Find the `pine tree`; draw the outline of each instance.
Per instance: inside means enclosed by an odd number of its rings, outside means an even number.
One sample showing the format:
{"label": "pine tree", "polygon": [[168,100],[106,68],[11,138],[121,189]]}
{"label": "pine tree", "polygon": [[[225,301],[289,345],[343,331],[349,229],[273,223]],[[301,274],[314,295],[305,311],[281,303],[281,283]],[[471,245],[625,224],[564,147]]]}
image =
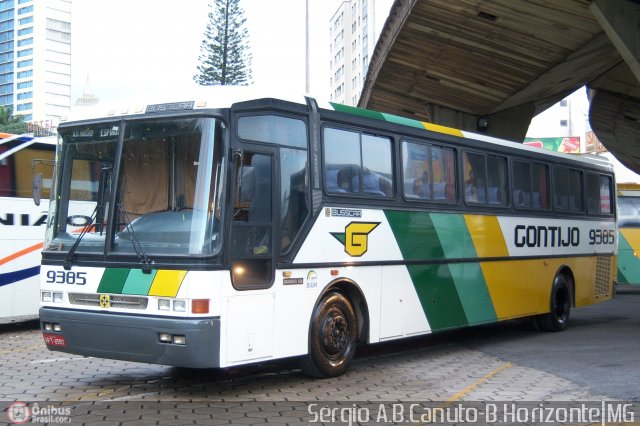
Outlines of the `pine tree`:
{"label": "pine tree", "polygon": [[248,52],[248,31],[244,26],[246,19],[243,11],[239,5],[239,0],[213,0],[213,12],[208,13],[209,19],[201,46],[200,64],[197,68],[198,72],[194,77],[195,82],[201,85],[248,85],[251,81],[251,56]]}

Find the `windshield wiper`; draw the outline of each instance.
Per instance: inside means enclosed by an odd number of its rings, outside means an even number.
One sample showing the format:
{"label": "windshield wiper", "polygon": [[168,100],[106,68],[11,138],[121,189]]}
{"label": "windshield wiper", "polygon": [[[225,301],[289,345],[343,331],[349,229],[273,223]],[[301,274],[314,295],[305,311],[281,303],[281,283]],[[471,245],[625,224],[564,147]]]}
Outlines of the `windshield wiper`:
{"label": "windshield wiper", "polygon": [[71,268],[74,254],[83,238],[92,226],[96,218],[98,209],[98,203],[96,206],[91,216],[89,224],[84,227],[81,231],[78,237],[67,253],[62,267],[66,270],[72,269]]}
{"label": "windshield wiper", "polygon": [[142,246],[135,233],[132,223],[129,219],[127,211],[123,207],[122,203],[118,203],[118,207],[124,218],[126,226],[126,229],[130,230],[131,239],[130,240],[138,258],[139,263],[142,265],[142,273],[150,273],[153,261],[148,258]]}

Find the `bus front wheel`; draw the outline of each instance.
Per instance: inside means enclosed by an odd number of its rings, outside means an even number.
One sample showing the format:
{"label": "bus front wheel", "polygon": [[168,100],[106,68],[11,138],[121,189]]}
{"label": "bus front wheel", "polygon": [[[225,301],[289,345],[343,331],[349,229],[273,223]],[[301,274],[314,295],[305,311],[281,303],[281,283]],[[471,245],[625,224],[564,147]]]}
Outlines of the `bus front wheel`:
{"label": "bus front wheel", "polygon": [[354,308],[346,297],[338,292],[331,292],[324,296],[315,309],[311,320],[309,340],[309,354],[300,361],[303,373],[309,376],[319,378],[335,377],[344,373],[355,353],[357,324]]}
{"label": "bus front wheel", "polygon": [[571,307],[571,296],[569,280],[564,274],[559,274],[555,278],[551,293],[550,304],[550,312],[538,317],[538,323],[541,329],[545,331],[562,331],[567,327],[569,319]]}

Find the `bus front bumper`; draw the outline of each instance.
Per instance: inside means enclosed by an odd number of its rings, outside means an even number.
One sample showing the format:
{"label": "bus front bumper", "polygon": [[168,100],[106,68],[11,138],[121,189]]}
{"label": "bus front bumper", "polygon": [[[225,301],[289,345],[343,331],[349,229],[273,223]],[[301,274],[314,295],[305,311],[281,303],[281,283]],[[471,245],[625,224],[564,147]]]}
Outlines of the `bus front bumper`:
{"label": "bus front bumper", "polygon": [[[42,307],[40,311],[40,324],[47,348],[51,350],[87,356],[165,365],[193,368],[219,368],[220,317],[195,319],[187,318],[151,317],[147,316],[84,311]],[[45,330],[45,323],[49,329],[57,324],[61,331]],[[184,336],[184,344],[176,344],[173,339],[176,335],[179,343]],[[161,334],[165,341],[171,335],[171,343],[161,342]]]}

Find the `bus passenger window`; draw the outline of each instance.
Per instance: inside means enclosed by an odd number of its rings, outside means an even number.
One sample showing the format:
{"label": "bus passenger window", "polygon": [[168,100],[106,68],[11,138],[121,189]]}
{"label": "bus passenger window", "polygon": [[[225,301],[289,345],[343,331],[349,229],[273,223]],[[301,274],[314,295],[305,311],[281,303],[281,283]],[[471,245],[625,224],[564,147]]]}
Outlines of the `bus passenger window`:
{"label": "bus passenger window", "polygon": [[513,203],[516,208],[532,208],[531,176],[531,163],[523,161],[514,160],[512,173],[513,177]]}
{"label": "bus passenger window", "polygon": [[502,206],[507,206],[506,191],[506,159],[501,157],[472,153],[465,153],[465,164],[464,168],[465,184],[465,201],[472,203],[486,204]]}
{"label": "bus passenger window", "polygon": [[403,145],[402,158],[404,186],[404,196],[410,200],[424,200],[438,202],[455,202],[456,198],[455,189],[455,152],[451,149],[414,142],[404,141]]}
{"label": "bus passenger window", "polygon": [[582,195],[583,193],[582,172],[580,171],[557,166],[554,170],[554,205],[556,209],[564,211],[575,212],[579,212],[584,211]]}
{"label": "bus passenger window", "polygon": [[393,197],[393,175],[391,142],[388,138],[331,128],[324,128],[324,184],[326,192],[336,194],[360,194],[379,197]]}
{"label": "bus passenger window", "polygon": [[592,173],[587,173],[587,207],[589,213],[604,214],[611,214],[612,210],[611,177]]}

